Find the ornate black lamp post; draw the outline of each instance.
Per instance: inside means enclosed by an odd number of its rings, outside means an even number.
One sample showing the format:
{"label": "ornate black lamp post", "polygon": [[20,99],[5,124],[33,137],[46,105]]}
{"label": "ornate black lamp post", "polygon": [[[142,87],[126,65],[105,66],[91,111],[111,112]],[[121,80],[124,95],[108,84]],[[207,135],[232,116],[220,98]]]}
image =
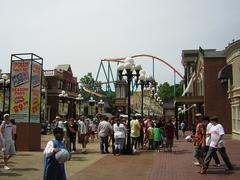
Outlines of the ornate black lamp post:
{"label": "ornate black lamp post", "polygon": [[9,107],[9,103],[8,101],[7,107],[6,109],[6,90],[9,90],[10,80],[9,78],[8,80],[8,76],[7,74],[3,74],[0,80],[0,82],[3,92],[2,102],[1,101],[0,103],[2,103],[2,110],[1,109],[2,113],[1,112],[2,116],[2,119],[4,114],[5,114],[7,108],[7,111],[9,110],[8,105]]}
{"label": "ornate black lamp post", "polygon": [[95,114],[95,107],[96,101],[92,98],[94,97],[90,97],[90,100],[88,101],[89,103],[89,110],[88,115],[94,116]]}
{"label": "ornate black lamp post", "polygon": [[137,81],[136,84],[139,85],[140,85],[141,89],[141,116],[143,119],[143,112],[144,106],[143,108],[144,96],[144,88],[146,85],[146,71],[144,70],[142,70],[138,73],[140,73],[139,80],[139,84]]}
{"label": "ornate black lamp post", "polygon": [[[134,75],[135,76],[137,81],[139,80],[140,73],[139,73],[142,68],[141,65],[136,65],[134,64],[134,60],[131,58],[126,58],[124,64],[119,64],[118,68],[119,78],[121,81],[123,77],[123,76],[127,77],[128,91],[128,119],[127,136],[127,146],[126,153],[128,154],[132,154],[131,141],[130,135],[131,133],[130,121],[131,119],[131,83],[133,79]],[[125,70],[125,72],[123,75],[123,71]],[[135,70],[135,74],[134,72]]]}
{"label": "ornate black lamp post", "polygon": [[64,118],[68,113],[68,107],[69,103],[68,99],[68,95],[64,90],[57,96],[59,96],[59,100],[58,109],[59,115],[63,116],[63,120]]}
{"label": "ornate black lamp post", "polygon": [[84,98],[83,98],[81,94],[77,94],[79,95],[75,98],[76,102],[75,101],[76,105],[75,103],[76,107],[75,105],[76,109],[74,110],[76,111],[76,115],[79,116],[83,113],[82,110],[82,102]]}
{"label": "ornate black lamp post", "polygon": [[104,114],[104,101],[101,99],[98,103],[99,108],[98,111],[100,114]]}

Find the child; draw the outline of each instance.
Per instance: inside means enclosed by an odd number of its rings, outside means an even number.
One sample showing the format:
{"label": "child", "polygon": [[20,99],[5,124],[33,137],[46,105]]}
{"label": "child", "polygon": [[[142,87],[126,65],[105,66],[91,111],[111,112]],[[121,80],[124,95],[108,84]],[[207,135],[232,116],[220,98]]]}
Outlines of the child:
{"label": "child", "polygon": [[154,125],[152,122],[151,126],[149,126],[147,130],[148,144],[148,150],[153,150],[154,148],[154,144],[153,140],[154,142],[153,131]]}
{"label": "child", "polygon": [[55,139],[48,142],[44,151],[44,180],[66,180],[66,175],[64,165],[63,163],[59,164],[55,158],[55,154],[61,150],[63,148],[64,148],[63,138],[64,134],[63,129],[57,127],[57,128],[54,129],[53,132]]}
{"label": "child", "polygon": [[155,125],[155,127],[153,129],[153,133],[154,141],[155,149],[158,153],[159,151],[159,144],[161,140],[161,131],[159,127],[159,125]]}

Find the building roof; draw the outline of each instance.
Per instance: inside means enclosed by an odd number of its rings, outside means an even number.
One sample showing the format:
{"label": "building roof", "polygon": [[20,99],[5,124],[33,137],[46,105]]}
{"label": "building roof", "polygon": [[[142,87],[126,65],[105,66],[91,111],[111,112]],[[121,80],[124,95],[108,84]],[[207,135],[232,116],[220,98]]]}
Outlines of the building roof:
{"label": "building roof", "polygon": [[56,69],[59,71],[63,71],[62,70],[71,72],[72,73],[71,67],[70,64],[60,64],[62,65],[58,65]]}
{"label": "building roof", "polygon": [[220,51],[215,51],[217,50],[213,51],[204,51],[204,57],[207,58],[220,58],[218,57],[223,58],[225,57],[225,51],[224,50]]}

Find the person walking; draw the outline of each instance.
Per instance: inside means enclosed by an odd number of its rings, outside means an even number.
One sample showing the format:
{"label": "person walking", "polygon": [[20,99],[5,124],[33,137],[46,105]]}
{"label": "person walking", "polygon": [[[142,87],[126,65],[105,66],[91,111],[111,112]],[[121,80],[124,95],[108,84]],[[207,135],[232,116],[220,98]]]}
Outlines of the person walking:
{"label": "person walking", "polygon": [[171,153],[173,145],[174,134],[175,128],[173,124],[171,119],[169,119],[165,125],[164,130],[165,128],[166,138],[166,147],[167,151],[170,151]]}
{"label": "person walking", "polygon": [[[203,116],[203,124],[204,124],[206,128],[206,132],[205,143],[206,145],[203,151],[204,153],[204,157],[206,157],[207,153],[208,152],[211,141],[211,139],[210,130],[213,125],[210,121],[210,120],[209,116]],[[213,158],[215,162],[216,166],[219,166],[217,167],[221,166],[220,161],[216,152],[213,154]]]}
{"label": "person walking", "polygon": [[201,116],[198,120],[196,128],[196,131],[194,137],[194,141],[195,151],[194,156],[198,161],[200,166],[203,167],[204,158],[204,154],[205,142],[206,129],[202,121],[203,117]]}
{"label": "person walking", "polygon": [[72,118],[71,117],[69,125],[70,135],[70,152],[75,152],[76,150],[76,135],[78,130],[78,126],[74,119]]}
{"label": "person walking", "polygon": [[153,130],[154,145],[154,148],[156,152],[159,152],[161,150],[159,149],[161,138],[161,134],[160,129],[158,125],[159,124],[155,124]]}
{"label": "person walking", "polygon": [[217,116],[214,116],[210,118],[212,125],[211,129],[210,129],[209,133],[211,136],[211,140],[210,144],[209,149],[206,156],[204,161],[202,171],[199,173],[204,174],[206,174],[210,162],[213,156],[218,150],[226,166],[225,169],[226,167],[225,171],[233,170],[233,167],[227,154],[224,142],[224,130],[223,126],[219,123],[219,120]]}
{"label": "person walking", "polygon": [[88,139],[87,135],[88,131],[87,127],[84,121],[84,116],[80,116],[80,119],[78,121],[78,144],[79,142],[82,146],[82,153],[87,153],[86,148],[87,142],[88,144]]}
{"label": "person walking", "polygon": [[186,127],[186,122],[184,121],[182,121],[180,125],[182,133],[182,137],[185,137],[186,128],[187,126]]}
{"label": "person walking", "polygon": [[55,127],[57,127],[62,128],[64,132],[65,128],[64,123],[61,117],[60,116],[56,116],[55,119],[55,124],[56,122]]}
{"label": "person walking", "polygon": [[50,140],[47,144],[44,150],[44,172],[43,179],[46,180],[66,180],[66,174],[65,170],[64,163],[58,163],[55,157],[55,154],[64,148],[64,144],[63,139],[64,133],[62,129],[57,127],[53,130],[54,140]]}
{"label": "person walking", "polygon": [[123,146],[124,144],[127,131],[127,130],[124,125],[124,124],[121,123],[119,117],[118,119],[117,117],[116,122],[113,126],[114,135],[115,145],[114,143],[115,150],[113,151],[115,156],[116,152],[119,156],[122,150],[123,150]]}
{"label": "person walking", "polygon": [[93,141],[94,143],[96,130],[97,128],[95,120],[92,120],[89,125],[89,133],[91,141],[92,143]]}
{"label": "person walking", "polygon": [[16,146],[17,134],[17,129],[15,119],[12,119],[10,120],[13,126],[13,137],[15,149],[15,152],[17,150]]}
{"label": "person walking", "polygon": [[11,122],[10,123],[10,118],[9,114],[5,114],[4,116],[4,120],[1,125],[0,128],[0,130],[3,136],[5,142],[4,155],[4,168],[5,170],[9,170],[10,169],[7,165],[8,162],[11,157],[16,154],[13,137],[13,126]]}
{"label": "person walking", "polygon": [[149,126],[147,130],[148,144],[148,150],[154,150],[154,139],[153,132],[154,124],[152,123],[150,127]]}
{"label": "person walking", "polygon": [[98,126],[98,133],[100,141],[100,150],[102,154],[107,153],[109,153],[108,148],[108,137],[111,133],[112,132],[112,128],[111,124],[107,121],[105,120],[103,115],[99,115],[100,122]]}
{"label": "person walking", "polygon": [[140,135],[140,124],[137,118],[135,117],[137,116],[133,116],[133,118],[130,122],[131,136],[132,141],[132,145],[133,153],[137,152],[139,150],[138,143]]}

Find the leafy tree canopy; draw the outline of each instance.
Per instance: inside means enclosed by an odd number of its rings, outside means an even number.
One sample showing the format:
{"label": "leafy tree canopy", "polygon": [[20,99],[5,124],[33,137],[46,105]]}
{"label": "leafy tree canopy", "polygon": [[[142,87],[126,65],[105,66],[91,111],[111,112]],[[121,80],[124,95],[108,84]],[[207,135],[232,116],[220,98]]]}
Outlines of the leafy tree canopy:
{"label": "leafy tree canopy", "polygon": [[[174,85],[170,85],[168,82],[164,82],[164,83],[159,85],[158,88],[158,92],[157,92],[160,98],[163,102],[173,99],[174,97]],[[181,96],[183,92],[183,82],[180,82],[180,84],[176,84],[175,87],[176,89],[175,93],[176,93],[175,95],[177,96]]]}

